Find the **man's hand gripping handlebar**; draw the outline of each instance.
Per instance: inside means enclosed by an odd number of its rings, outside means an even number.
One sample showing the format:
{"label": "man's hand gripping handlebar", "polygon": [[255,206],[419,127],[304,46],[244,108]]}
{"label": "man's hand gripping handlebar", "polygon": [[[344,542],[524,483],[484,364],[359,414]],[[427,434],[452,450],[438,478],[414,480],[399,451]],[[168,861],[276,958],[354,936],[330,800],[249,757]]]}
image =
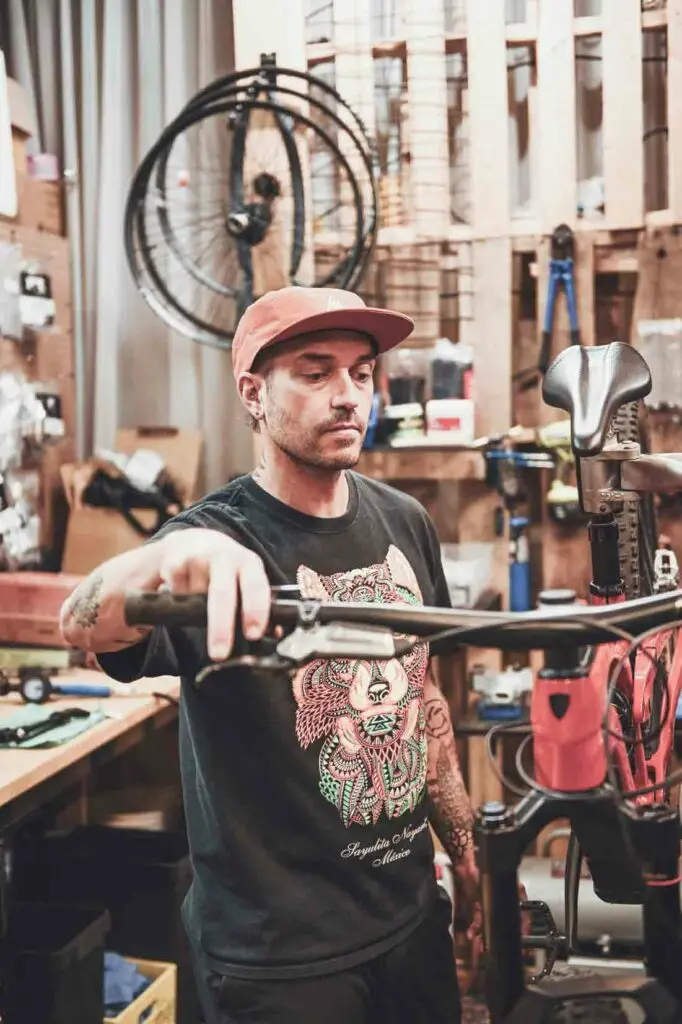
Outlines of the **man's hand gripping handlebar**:
{"label": "man's hand gripping handlebar", "polygon": [[[546,606],[524,613],[484,612],[423,606],[327,602],[278,597],[276,587],[272,593],[269,629],[273,632],[252,644],[239,638],[222,667],[250,664],[265,668],[294,668],[314,658],[365,657],[380,660],[404,655],[416,642],[438,640],[441,650],[467,643],[504,649],[542,649],[565,644],[587,645],[606,642],[613,637],[609,626],[636,633],[682,621],[682,589],[612,605]],[[208,615],[207,594],[160,591],[127,593],[124,607],[127,624],[175,627],[206,627]]]}

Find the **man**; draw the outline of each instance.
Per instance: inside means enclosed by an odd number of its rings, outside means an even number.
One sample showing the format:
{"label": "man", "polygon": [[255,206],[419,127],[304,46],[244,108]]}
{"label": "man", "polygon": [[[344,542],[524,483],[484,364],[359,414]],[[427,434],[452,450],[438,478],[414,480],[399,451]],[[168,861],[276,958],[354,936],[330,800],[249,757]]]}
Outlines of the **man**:
{"label": "man", "polygon": [[[407,338],[415,325],[400,313],[367,308],[355,294],[334,289],[285,288],[258,299],[243,315],[232,343],[233,369],[241,401],[263,439],[260,468],[207,497],[168,522],[151,543],[106,562],[77,588],[62,611],[62,631],[69,642],[96,653],[105,672],[122,681],[161,674],[182,676],[180,747],[185,809],[195,879],[183,909],[187,930],[199,954],[200,983],[209,994],[207,1016],[221,1024],[256,1021],[287,1024],[454,1024],[461,1019],[450,931],[452,908],[436,886],[429,821],[442,838],[473,910],[477,900],[477,877],[472,848],[472,814],[460,772],[447,703],[438,688],[425,643],[393,662],[343,660],[308,664],[291,679],[258,676],[246,668],[230,675],[215,671],[199,688],[193,682],[201,667],[230,655],[236,629],[257,640],[267,629],[272,585],[295,584],[306,598],[450,605],[435,530],[425,511],[413,498],[355,473],[370,412],[376,357]],[[164,583],[177,592],[208,592],[208,629],[131,629],[123,619],[124,593],[134,589],[156,590]]]}

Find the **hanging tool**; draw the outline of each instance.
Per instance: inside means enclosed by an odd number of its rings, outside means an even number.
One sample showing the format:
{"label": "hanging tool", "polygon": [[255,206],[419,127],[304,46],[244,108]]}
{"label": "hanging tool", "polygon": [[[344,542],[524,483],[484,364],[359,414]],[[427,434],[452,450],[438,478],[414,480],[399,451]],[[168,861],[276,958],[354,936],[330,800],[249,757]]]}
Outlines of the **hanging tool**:
{"label": "hanging tool", "polygon": [[546,497],[548,514],[553,521],[560,525],[571,527],[585,525],[586,517],[581,508],[579,492],[575,478],[575,459],[571,445],[571,426],[569,418],[537,428],[537,441],[543,448],[552,450],[556,458],[556,472]]}
{"label": "hanging tool", "polygon": [[580,345],[581,341],[578,320],[574,274],[575,260],[575,241],[572,229],[567,224],[561,224],[554,231],[551,237],[551,255],[547,299],[544,316],[541,348],[537,373],[521,384],[521,390],[525,391],[537,386],[541,378],[546,372],[551,359],[551,343],[553,333],[557,294],[559,290],[563,290],[566,298],[569,320],[571,344]]}
{"label": "hanging tool", "polygon": [[521,467],[534,469],[553,468],[554,462],[549,453],[519,451],[507,447],[502,439],[486,439],[491,447],[486,451],[487,467],[487,482],[496,489],[503,501],[503,509],[499,509],[496,530],[499,537],[504,534],[504,510],[509,514],[509,606],[512,611],[528,611],[532,601],[528,535],[527,531],[530,524],[530,518],[523,514],[522,506],[528,506],[528,496],[520,474]]}
{"label": "hanging tool", "polygon": [[80,708],[70,708],[52,712],[48,718],[22,726],[0,728],[0,744],[7,745],[19,744],[68,723],[74,719],[89,717],[90,712]]}

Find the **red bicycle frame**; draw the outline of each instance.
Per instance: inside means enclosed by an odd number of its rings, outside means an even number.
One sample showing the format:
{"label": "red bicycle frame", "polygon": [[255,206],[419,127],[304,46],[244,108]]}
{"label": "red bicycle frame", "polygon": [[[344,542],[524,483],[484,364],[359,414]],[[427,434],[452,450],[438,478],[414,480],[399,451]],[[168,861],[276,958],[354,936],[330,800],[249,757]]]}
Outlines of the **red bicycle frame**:
{"label": "red bicycle frame", "polygon": [[[618,772],[620,788],[627,792],[642,789],[663,782],[668,772],[673,751],[676,712],[682,688],[682,644],[676,642],[678,629],[667,629],[646,640],[636,651],[633,669],[626,640],[617,640],[599,645],[582,673],[576,670],[564,676],[540,672],[532,693],[531,716],[534,744],[534,770],[537,783],[549,789],[574,792],[596,789],[607,777],[608,759]],[[624,722],[614,701],[605,707],[606,693],[616,671],[615,690],[621,704],[630,710],[629,721]],[[667,790],[661,789],[636,797],[638,803],[652,803],[667,800]],[[657,679],[661,666],[666,675],[665,692],[657,691]],[[623,596],[610,600],[595,596],[591,603],[598,605],[623,601]],[[605,712],[609,729],[608,735],[604,729]]]}

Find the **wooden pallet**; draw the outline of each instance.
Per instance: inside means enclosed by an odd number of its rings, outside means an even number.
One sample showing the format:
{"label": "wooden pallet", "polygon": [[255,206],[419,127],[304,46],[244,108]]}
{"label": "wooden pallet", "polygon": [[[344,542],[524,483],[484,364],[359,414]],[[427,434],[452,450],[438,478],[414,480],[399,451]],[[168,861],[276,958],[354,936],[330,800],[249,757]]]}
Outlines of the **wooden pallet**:
{"label": "wooden pallet", "polygon": [[[526,0],[523,23],[506,23],[506,4],[496,0],[465,0],[463,17],[447,35],[442,0],[402,0],[393,4],[392,38],[378,37],[371,5],[354,0],[334,0],[334,41],[308,47],[308,62],[313,71],[318,62],[334,60],[337,91],[361,113],[371,134],[375,127],[373,61],[388,56],[406,62],[406,99],[407,175],[401,178],[399,227],[394,202],[386,204],[386,218],[378,238],[380,250],[398,262],[407,248],[435,241],[460,265],[460,337],[474,344],[478,374],[477,433],[502,431],[516,418],[517,402],[508,383],[519,358],[514,288],[518,253],[532,253],[537,283],[535,338],[526,331],[525,348],[538,350],[549,268],[549,236],[558,223],[568,223],[576,233],[579,317],[584,343],[599,341],[595,324],[595,297],[601,273],[630,273],[638,267],[640,238],[659,228],[682,223],[682,0],[668,0],[666,8],[641,12],[639,0],[602,0],[599,16],[574,17],[574,0]],[[577,58],[586,40],[601,39],[604,212],[582,217],[578,209],[578,167]],[[667,36],[667,166],[661,169],[667,179],[667,209],[645,211],[644,103],[647,98],[643,59],[650,32]],[[525,46],[533,68],[528,100],[530,203],[522,215],[512,209],[508,56]],[[468,224],[452,223],[449,181],[447,54],[464,54],[467,71],[462,114],[467,123]],[[555,417],[536,400],[525,409],[524,426]],[[419,343],[435,341],[438,331],[431,318],[420,322]],[[567,317],[560,307],[556,322],[556,350],[566,341]],[[400,288],[383,300],[401,306]]]}

